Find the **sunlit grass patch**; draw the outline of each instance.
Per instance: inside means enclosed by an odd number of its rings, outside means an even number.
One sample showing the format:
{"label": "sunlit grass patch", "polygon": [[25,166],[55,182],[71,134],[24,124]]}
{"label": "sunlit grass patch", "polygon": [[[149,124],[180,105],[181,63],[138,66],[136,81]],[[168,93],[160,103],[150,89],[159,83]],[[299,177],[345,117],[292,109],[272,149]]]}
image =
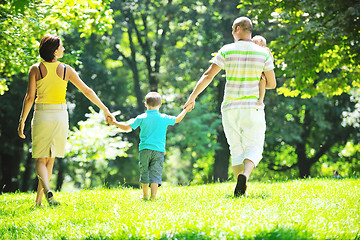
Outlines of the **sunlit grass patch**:
{"label": "sunlit grass patch", "polygon": [[54,194],[61,203],[59,207],[48,207],[45,202],[43,208],[37,208],[33,206],[35,194],[25,193],[5,194],[0,196],[0,235],[4,239],[277,239],[352,239],[359,238],[360,224],[360,181],[356,179],[337,180],[333,179],[310,179],[268,183],[249,182],[246,196],[239,198],[233,198],[234,183],[225,183],[180,187],[163,187],[159,189],[158,199],[151,201],[144,201],[139,199],[141,191],[137,189],[120,188],[116,189],[103,189],[85,190],[71,193],[61,192]]}

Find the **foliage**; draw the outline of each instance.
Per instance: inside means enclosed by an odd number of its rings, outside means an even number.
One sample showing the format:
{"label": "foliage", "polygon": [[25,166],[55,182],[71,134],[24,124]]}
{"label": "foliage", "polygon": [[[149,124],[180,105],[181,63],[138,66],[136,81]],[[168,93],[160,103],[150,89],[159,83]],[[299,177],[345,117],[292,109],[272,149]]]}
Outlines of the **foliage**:
{"label": "foliage", "polygon": [[188,185],[191,183],[198,183],[211,182],[212,178],[213,170],[212,166],[214,161],[214,151],[218,148],[218,144],[216,141],[216,130],[221,124],[221,119],[218,118],[217,114],[209,112],[209,104],[204,104],[198,103],[195,109],[188,113],[185,117],[183,121],[173,127],[169,127],[167,137],[167,155],[169,157],[164,166],[164,180],[173,184]]}
{"label": "foliage", "polygon": [[[126,121],[144,112],[144,94],[151,90],[158,90],[164,99],[161,112],[177,115],[200,76],[209,65],[209,59],[222,45],[232,42],[231,25],[236,16],[249,15],[254,22],[254,33],[265,36],[276,58],[276,73],[280,96],[269,90],[265,98],[268,129],[264,157],[251,178],[262,179],[275,178],[280,179],[295,178],[299,173],[300,159],[314,159],[318,152],[324,154],[312,166],[311,175],[330,176],[333,169],[340,170],[342,175],[351,176],[359,170],[358,94],[352,89],[358,85],[359,60],[358,4],[341,3],[337,0],[330,3],[323,0],[307,1],[283,1],[269,0],[241,1],[237,10],[238,3],[230,0],[181,0],[141,1],[121,0],[89,1],[57,0],[33,1],[1,1],[0,40],[0,92],[2,101],[0,141],[4,143],[0,154],[1,178],[6,175],[7,186],[14,180],[23,182],[36,177],[31,167],[31,145],[29,137],[25,141],[19,140],[15,133],[18,117],[26,87],[26,72],[31,64],[39,60],[37,50],[40,38],[47,32],[61,35],[66,51],[62,61],[73,66],[87,85],[91,87],[110,110],[122,112],[117,120]],[[164,176],[166,181],[185,185],[212,181],[213,174],[227,159],[219,150],[227,147],[225,141],[221,141],[220,106],[224,76],[220,73],[199,98],[196,107],[179,125],[169,128],[168,133]],[[62,169],[65,180],[65,189],[76,181],[76,188],[103,185],[116,186],[123,183],[133,186],[138,186],[138,130],[130,133],[119,132],[114,136],[130,143],[124,155],[115,160],[105,159],[106,155],[100,160],[86,162],[70,161],[70,157],[56,162],[54,172],[58,179]],[[76,126],[79,121],[86,122],[89,102],[73,85],[69,83],[67,97],[71,128],[75,125],[77,130],[88,127]],[[94,136],[85,139],[77,136],[78,143],[86,144],[69,153],[73,159],[84,157],[86,151],[90,151],[89,158],[95,158],[95,150],[87,144]],[[88,172],[87,179],[93,178],[94,183],[77,177],[95,167],[102,169],[100,174]],[[320,147],[324,142],[333,143],[325,152]],[[27,122],[26,136],[30,136],[30,115]],[[304,124],[306,112],[311,120],[309,124]],[[98,145],[101,153],[104,149],[100,142],[94,142],[94,146]],[[303,157],[299,157],[299,143],[304,143],[301,152]],[[340,134],[352,129],[349,136]],[[217,166],[216,156],[222,159]],[[278,170],[292,168],[284,173]],[[23,177],[30,171],[29,177]],[[335,131],[338,137],[333,137]]]}
{"label": "foliage", "polygon": [[75,127],[70,131],[67,144],[67,153],[65,157],[74,170],[72,178],[77,186],[87,187],[101,186],[109,175],[115,175],[117,171],[110,168],[111,162],[117,160],[117,157],[126,157],[126,151],[130,146],[128,142],[123,140],[118,134],[120,130],[114,126],[107,126],[103,124],[104,120],[104,115],[101,113],[97,113],[90,107],[90,113],[86,114],[87,120],[78,122],[79,128]]}
{"label": "foliage", "polygon": [[266,100],[267,105],[266,114],[268,122],[268,132],[266,137],[266,141],[263,161],[267,164],[270,169],[277,171],[289,170],[296,168],[300,177],[306,177],[310,175],[310,167],[319,161],[322,162],[333,163],[342,160],[339,155],[329,153],[335,151],[340,152],[342,147],[347,142],[357,138],[359,133],[358,129],[351,126],[342,125],[343,120],[342,113],[346,111],[354,112],[354,103],[350,101],[350,96],[345,94],[329,99],[319,95],[310,99],[292,98],[286,98],[282,96],[276,96],[272,94],[267,94]]}
{"label": "foliage", "polygon": [[245,7],[249,10],[249,14],[255,18],[260,26],[271,23],[271,27],[266,31],[282,31],[270,45],[274,52],[276,63],[279,67],[277,75],[286,78],[284,85],[279,88],[278,92],[287,96],[301,96],[306,98],[321,93],[331,96],[349,92],[351,88],[360,86],[359,72],[360,68],[360,33],[360,3],[356,2],[336,0],[330,3],[325,0],[309,0],[299,1],[295,0],[283,1],[272,0],[268,1],[258,0],[256,1],[241,1],[240,7]]}
{"label": "foliage", "polygon": [[[83,37],[87,37],[96,32],[102,34],[106,31],[111,29],[112,19],[111,10],[108,8],[109,0],[101,1],[84,1],[63,0],[27,1],[2,1],[0,5],[0,32],[2,32],[0,39],[0,92],[1,96],[7,90],[14,75],[27,72],[30,66],[39,59],[37,50],[40,39],[47,33],[51,33],[61,35],[76,27]],[[73,63],[76,60],[72,58]]]}
{"label": "foliage", "polygon": [[310,179],[268,183],[248,182],[248,196],[236,199],[231,196],[235,183],[226,183],[202,185],[185,187],[160,187],[158,200],[152,201],[143,201],[139,199],[140,191],[127,188],[88,190],[70,193],[55,193],[55,197],[63,204],[54,208],[48,207],[36,208],[32,207],[36,194],[25,193],[5,194],[0,196],[0,235],[5,239],[145,239],[274,239],[278,240],[307,239],[354,239],[359,236],[360,226],[359,197],[359,179]]}

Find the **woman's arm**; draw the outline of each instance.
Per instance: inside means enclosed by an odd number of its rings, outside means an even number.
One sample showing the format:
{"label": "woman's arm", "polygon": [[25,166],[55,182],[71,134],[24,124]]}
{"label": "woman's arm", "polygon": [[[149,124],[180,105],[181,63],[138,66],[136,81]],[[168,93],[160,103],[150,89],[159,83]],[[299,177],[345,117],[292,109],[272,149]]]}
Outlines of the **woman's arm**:
{"label": "woman's arm", "polygon": [[26,94],[24,98],[21,112],[19,122],[18,129],[17,129],[19,137],[25,139],[26,137],[23,132],[25,126],[25,122],[32,107],[35,98],[36,90],[36,78],[38,73],[38,69],[36,65],[34,65],[30,68],[28,76],[29,79],[28,86]]}
{"label": "woman's arm", "polygon": [[113,122],[115,119],[109,111],[108,109],[102,102],[93,90],[84,83],[80,78],[76,72],[72,67],[68,67],[69,69],[69,79],[86,97],[103,111],[104,111],[106,122],[109,123],[109,117]]}

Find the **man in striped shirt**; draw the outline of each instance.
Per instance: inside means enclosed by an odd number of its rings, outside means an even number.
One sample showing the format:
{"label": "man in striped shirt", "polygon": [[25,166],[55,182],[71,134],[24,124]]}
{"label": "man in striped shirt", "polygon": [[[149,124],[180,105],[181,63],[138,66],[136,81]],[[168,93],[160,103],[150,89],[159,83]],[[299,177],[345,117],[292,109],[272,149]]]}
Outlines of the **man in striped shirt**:
{"label": "man in striped shirt", "polygon": [[221,69],[225,69],[226,75],[226,83],[223,102],[221,107],[223,127],[230,149],[232,163],[232,167],[237,183],[234,192],[235,197],[244,195],[247,187],[246,183],[252,171],[262,158],[263,147],[264,143],[266,126],[264,110],[264,105],[256,105],[259,98],[259,82],[263,71],[267,79],[266,86],[267,89],[273,89],[277,86],[274,71],[274,65],[271,57],[266,50],[252,42],[252,24],[249,18],[245,17],[239,17],[234,22],[232,26],[232,33],[235,42],[222,47],[214,58],[210,67],[202,76],[184,106],[185,109],[188,105],[194,107],[196,97],[206,88]]}

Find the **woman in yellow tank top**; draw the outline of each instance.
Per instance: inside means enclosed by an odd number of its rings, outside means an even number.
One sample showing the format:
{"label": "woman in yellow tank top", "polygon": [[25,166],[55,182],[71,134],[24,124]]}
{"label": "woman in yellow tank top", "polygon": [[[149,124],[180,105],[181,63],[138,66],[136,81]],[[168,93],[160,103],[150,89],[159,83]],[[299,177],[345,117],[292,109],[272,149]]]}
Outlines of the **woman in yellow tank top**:
{"label": "woman in yellow tank top", "polygon": [[[68,114],[65,100],[67,85],[69,81],[75,85],[88,99],[104,111],[106,122],[115,120],[111,113],[98,97],[95,92],[84,83],[73,68],[67,65],[61,63],[57,60],[62,57],[65,50],[59,37],[54,35],[47,35],[41,40],[39,49],[40,55],[45,61],[31,66],[28,74],[29,78],[28,88],[24,99],[18,127],[18,134],[21,138],[25,139],[24,131],[25,121],[35,100],[35,107],[32,122],[32,156],[35,160],[35,168],[39,181],[36,202],[37,207],[41,205],[42,197],[44,193],[49,205],[57,205],[60,203],[55,200],[52,192],[49,187],[49,183],[54,163],[55,157],[64,157],[68,126]],[[37,96],[35,99],[36,92]]]}

